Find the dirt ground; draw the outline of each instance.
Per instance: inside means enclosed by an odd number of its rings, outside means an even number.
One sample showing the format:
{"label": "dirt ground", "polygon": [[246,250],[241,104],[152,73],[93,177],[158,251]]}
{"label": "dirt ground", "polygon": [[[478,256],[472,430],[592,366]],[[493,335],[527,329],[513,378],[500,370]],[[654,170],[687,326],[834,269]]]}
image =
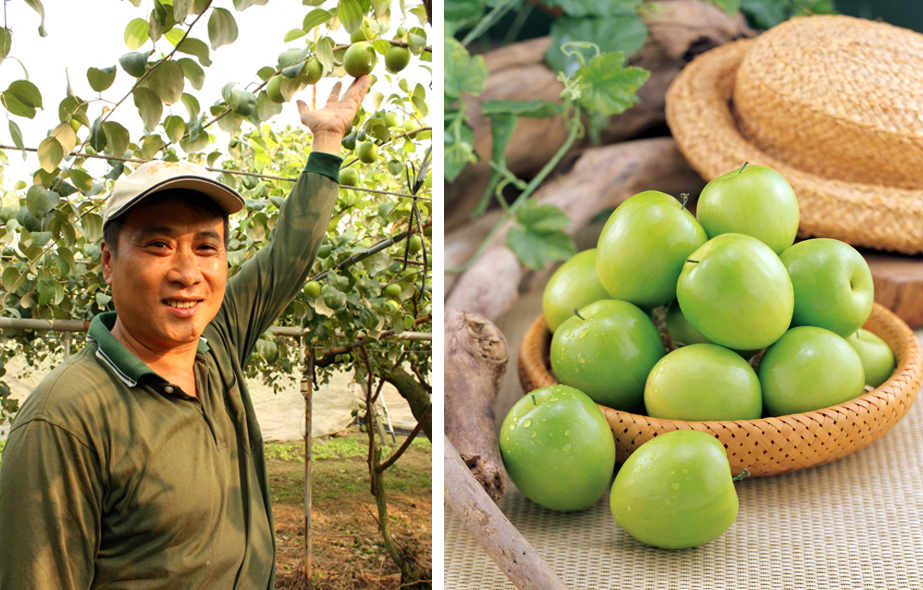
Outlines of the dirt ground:
{"label": "dirt ground", "polygon": [[[291,460],[269,458],[270,485],[272,489],[278,553],[276,572],[276,588],[284,590],[347,590],[380,590],[401,588],[400,574],[383,545],[375,499],[369,491],[368,467],[365,457],[357,457],[331,458],[314,461],[312,481],[312,577],[309,585],[302,571],[304,560],[304,529],[303,458]],[[432,446],[414,444],[385,475],[392,535],[399,546],[413,549],[421,568],[432,575]],[[356,433],[348,436],[366,436]]]}

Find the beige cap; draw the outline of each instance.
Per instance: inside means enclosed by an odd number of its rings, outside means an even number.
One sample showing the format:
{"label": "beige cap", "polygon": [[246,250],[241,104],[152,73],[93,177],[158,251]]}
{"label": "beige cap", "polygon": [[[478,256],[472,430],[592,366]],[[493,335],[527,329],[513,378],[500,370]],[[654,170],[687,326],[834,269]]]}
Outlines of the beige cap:
{"label": "beige cap", "polygon": [[228,214],[233,214],[242,209],[245,203],[243,197],[232,189],[212,178],[204,167],[190,162],[182,161],[176,162],[152,161],[141,165],[129,175],[121,177],[116,181],[111,195],[108,200],[104,216],[104,227],[110,220],[119,216],[148,196],[167,189],[187,189],[196,191],[210,197]]}

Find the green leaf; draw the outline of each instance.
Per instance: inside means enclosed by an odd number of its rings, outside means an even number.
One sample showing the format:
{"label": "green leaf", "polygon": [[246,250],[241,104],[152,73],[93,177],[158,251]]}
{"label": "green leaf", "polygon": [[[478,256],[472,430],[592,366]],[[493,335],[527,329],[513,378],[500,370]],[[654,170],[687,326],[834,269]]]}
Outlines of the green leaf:
{"label": "green leaf", "polygon": [[318,40],[315,46],[315,54],[327,72],[334,68],[334,52],[335,42],[329,37],[323,37]]}
{"label": "green leaf", "polygon": [[44,8],[40,0],[25,0],[28,5],[40,16],[41,20],[38,30],[40,36],[44,38],[47,34],[44,27],[45,13]]}
{"label": "green leaf", "polygon": [[[307,47],[298,49],[296,48],[286,50],[279,54],[277,62],[279,70],[291,78],[297,76],[306,59],[309,51]],[[291,74],[286,74],[286,70],[290,70],[295,68]]]}
{"label": "green leaf", "polygon": [[328,288],[324,291],[323,296],[324,304],[332,310],[339,311],[346,307],[347,295],[344,293],[329,285]]}
{"label": "green leaf", "polygon": [[153,159],[157,152],[163,148],[164,144],[163,139],[158,135],[149,135],[144,137],[141,143],[140,152],[141,159],[148,160]]}
{"label": "green leaf", "polygon": [[547,4],[548,8],[560,8],[563,13],[572,17],[590,16],[595,17],[616,17],[628,14],[636,14],[643,4],[643,0],[550,0]]}
{"label": "green leaf", "polygon": [[19,270],[11,265],[5,268],[0,276],[0,284],[6,292],[13,292],[14,289],[17,288],[20,281],[21,274]]}
{"label": "green leaf", "polygon": [[60,124],[50,132],[50,136],[55,138],[61,145],[65,155],[70,154],[74,149],[76,145],[77,139],[75,132],[69,123],[65,122]]}
{"label": "green leaf", "polygon": [[98,117],[92,124],[90,128],[89,145],[97,152],[102,152],[105,148],[107,144],[107,139],[103,131],[101,117]]}
{"label": "green leaf", "polygon": [[187,93],[184,93],[181,100],[186,108],[189,116],[187,120],[193,121],[198,118],[200,111],[200,104],[196,97]]}
{"label": "green leaf", "polygon": [[30,119],[34,118],[37,109],[42,107],[42,102],[41,93],[35,85],[26,80],[17,80],[10,84],[7,90],[0,93],[0,100],[11,114],[26,117]]}
{"label": "green leaf", "polygon": [[25,158],[25,147],[24,145],[21,131],[18,125],[13,120],[9,120],[9,127],[10,131],[13,141],[17,148],[23,151],[23,155]]}
{"label": "green leaf", "polygon": [[174,18],[172,10],[167,10],[161,2],[155,0],[154,6],[149,19],[149,27],[148,34],[151,40],[156,43],[165,34],[173,30],[177,23]]}
{"label": "green leaf", "polygon": [[149,28],[148,20],[138,18],[134,18],[127,25],[124,32],[124,42],[129,49],[136,50],[145,44],[149,38],[148,32]]}
{"label": "green leaf", "polygon": [[11,30],[5,27],[0,27],[0,60],[6,58],[9,54],[11,47],[12,39]]}
{"label": "green leaf", "polygon": [[211,65],[212,63],[209,56],[209,47],[202,41],[192,37],[186,37],[177,47],[177,51],[195,56],[199,61],[201,65],[207,67]]}
{"label": "green leaf", "polygon": [[300,28],[292,29],[286,33],[283,40],[287,43],[305,36],[305,31]]}
{"label": "green leaf", "polygon": [[187,129],[186,123],[181,117],[174,115],[169,115],[164,121],[164,126],[168,139],[173,143],[178,143],[186,133]]}
{"label": "green leaf", "polygon": [[554,205],[541,204],[533,200],[527,200],[517,212],[515,219],[516,222],[507,233],[506,244],[523,264],[531,269],[540,270],[549,262],[569,259],[577,253],[575,242],[563,229],[570,223],[570,218]]}
{"label": "green leaf", "polygon": [[444,93],[446,97],[453,99],[461,98],[462,93],[477,95],[482,92],[488,75],[487,67],[482,56],[471,56],[463,45],[455,39],[445,39],[445,68]]}
{"label": "green leaf", "polygon": [[460,124],[458,133],[458,137],[447,129],[444,138],[444,175],[446,181],[453,182],[458,176],[467,164],[476,162],[477,158],[474,152],[474,133],[467,124]]}
{"label": "green leaf", "polygon": [[54,236],[53,232],[47,231],[43,232],[33,232],[31,235],[32,240],[32,244],[37,247],[41,248],[48,244]]}
{"label": "green leaf", "polygon": [[112,297],[100,291],[96,293],[95,298],[94,298],[97,304],[100,308],[105,308],[112,301]]}
{"label": "green leaf", "polygon": [[87,102],[73,96],[66,96],[59,104],[58,112],[59,120],[62,122],[76,121],[82,125],[90,128],[90,122],[87,113]]}
{"label": "green leaf", "polygon": [[165,105],[172,105],[181,100],[185,82],[184,71],[180,64],[172,60],[164,60],[151,67],[150,71],[141,83],[141,86],[151,89]]}
{"label": "green leaf", "polygon": [[179,58],[176,62],[181,66],[183,74],[195,90],[201,90],[204,84],[205,79],[205,75],[204,71],[196,61],[190,58]]}
{"label": "green leaf", "polygon": [[635,67],[623,67],[624,57],[620,52],[603,54],[592,59],[587,66],[578,71],[576,76],[583,88],[578,103],[589,112],[609,116],[621,113],[638,100],[635,93],[649,78],[651,72]]}
{"label": "green leaf", "polygon": [[740,10],[746,15],[748,20],[755,28],[764,30],[774,26],[789,18],[789,8],[786,3],[775,0],[741,0],[740,5]]}
{"label": "green leaf", "polygon": [[257,100],[257,109],[258,116],[261,121],[267,121],[273,117],[281,113],[283,108],[282,104],[274,103],[269,97],[267,92],[264,90],[259,93]]}
{"label": "green leaf", "polygon": [[[515,130],[517,119],[516,115],[505,113],[499,113],[490,115],[492,140],[492,160],[499,163],[506,163],[505,152],[506,148],[510,141]],[[494,170],[492,176],[499,175],[499,171]]]}
{"label": "green leaf", "polygon": [[210,16],[208,23],[208,33],[212,51],[224,45],[233,43],[238,37],[238,27],[235,18],[228,10],[221,8],[214,8]]}
{"label": "green leaf", "polygon": [[153,51],[153,49],[146,52],[131,52],[124,55],[119,58],[119,62],[123,69],[130,75],[136,78],[141,77],[146,72],[148,64],[148,59]]}
{"label": "green leaf", "polygon": [[464,22],[481,16],[484,10],[485,5],[484,0],[445,0],[444,17],[447,22],[451,23]]}
{"label": "green leaf", "polygon": [[127,129],[120,124],[114,121],[107,121],[102,124],[103,132],[105,136],[109,151],[114,156],[119,157],[123,157],[128,150],[130,139],[130,135]]}
{"label": "green leaf", "polygon": [[149,133],[153,131],[159,123],[163,112],[163,104],[157,94],[152,90],[146,87],[138,86],[133,91],[134,102],[137,108],[145,128]]}
{"label": "green leaf", "polygon": [[91,190],[93,179],[86,171],[78,168],[72,168],[67,174],[78,190],[85,193]]}
{"label": "green leaf", "polygon": [[186,33],[187,32],[178,27],[174,27],[174,28],[164,33],[163,37],[175,48],[182,40]]}
{"label": "green leaf", "polygon": [[193,0],[173,0],[173,18],[178,23],[182,23],[186,16],[188,16],[193,10]]}
{"label": "green leaf", "polygon": [[55,192],[47,189],[41,185],[36,184],[31,186],[27,192],[26,199],[26,205],[29,211],[35,218],[40,220],[57,207],[60,202],[60,196]]}
{"label": "green leaf", "polygon": [[[568,56],[563,53],[562,46],[572,42],[583,42],[594,43],[602,53],[621,51],[627,57],[633,54],[644,45],[648,35],[648,30],[643,20],[635,14],[631,14],[609,19],[590,17],[570,17],[566,15],[554,21],[551,28],[552,43],[545,57],[549,66],[557,72],[562,72],[568,76],[572,75],[583,65],[576,56]],[[580,49],[579,53],[583,56],[583,64],[587,63],[595,56],[595,52],[588,49]]]}
{"label": "green leaf", "polygon": [[303,20],[302,29],[305,33],[309,32],[314,28],[327,22],[334,16],[328,11],[320,8],[316,8],[308,13]]}
{"label": "green leaf", "polygon": [[109,88],[112,84],[116,76],[116,68],[114,65],[106,68],[100,68],[90,67],[87,71],[87,79],[92,89],[97,92],[101,92]]}
{"label": "green leaf", "polygon": [[482,104],[482,115],[487,116],[492,116],[498,114],[507,114],[514,115],[518,117],[527,117],[542,118],[554,116],[564,112],[563,104],[544,101],[489,100]]}
{"label": "green leaf", "polygon": [[730,16],[735,16],[741,10],[741,0],[708,0],[708,2],[717,6]]}
{"label": "green leaf", "polygon": [[99,242],[102,238],[102,231],[103,219],[99,214],[89,213],[82,216],[79,222],[82,233],[88,243],[93,244]]}
{"label": "green leaf", "polygon": [[348,33],[352,33],[358,29],[362,24],[364,11],[357,0],[339,0],[337,4],[336,14]]}
{"label": "green leaf", "polygon": [[47,137],[38,145],[38,155],[40,166],[45,172],[50,173],[54,171],[63,159],[64,155],[64,149],[55,137]]}
{"label": "green leaf", "polygon": [[269,0],[233,0],[234,8],[239,12],[244,10],[252,5],[265,5]]}

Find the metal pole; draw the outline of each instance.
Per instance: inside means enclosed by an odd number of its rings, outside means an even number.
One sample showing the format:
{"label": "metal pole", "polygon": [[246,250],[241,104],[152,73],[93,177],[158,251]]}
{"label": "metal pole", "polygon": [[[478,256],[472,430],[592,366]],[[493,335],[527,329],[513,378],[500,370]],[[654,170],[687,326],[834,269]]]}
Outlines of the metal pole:
{"label": "metal pole", "polygon": [[312,541],[311,536],[312,522],[312,492],[311,477],[312,467],[311,463],[312,457],[312,404],[313,384],[314,352],[310,345],[305,345],[306,339],[302,339],[302,345],[306,350],[306,365],[301,384],[301,388],[305,401],[305,439],[304,508],[304,528],[305,542],[304,565],[304,575],[307,582],[307,587],[311,588],[312,566]]}

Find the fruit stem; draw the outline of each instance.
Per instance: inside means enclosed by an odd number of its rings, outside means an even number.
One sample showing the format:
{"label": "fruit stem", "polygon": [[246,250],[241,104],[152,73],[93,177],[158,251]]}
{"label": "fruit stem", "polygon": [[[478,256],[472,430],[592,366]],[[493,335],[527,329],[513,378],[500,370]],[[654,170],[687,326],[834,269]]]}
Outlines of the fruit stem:
{"label": "fruit stem", "polygon": [[739,169],[738,174],[742,173],[744,169],[745,169],[748,164],[748,162],[745,162],[741,168]]}
{"label": "fruit stem", "polygon": [[687,263],[691,263],[695,264],[700,262],[698,260],[688,259],[686,261]]}
{"label": "fruit stem", "polygon": [[533,395],[532,393],[531,398],[533,402],[533,405],[537,406],[537,402],[534,393]]}
{"label": "fruit stem", "polygon": [[575,315],[579,318],[584,321],[586,321],[586,319],[581,315],[580,314],[577,308],[574,308],[574,315]]}
{"label": "fruit stem", "polygon": [[681,209],[686,209],[686,206],[689,198],[689,194],[687,193],[681,193],[680,198],[681,196]]}
{"label": "fruit stem", "polygon": [[732,478],[732,482],[737,482],[742,480],[750,476],[751,475],[749,471],[745,468],[743,472],[737,476]]}

